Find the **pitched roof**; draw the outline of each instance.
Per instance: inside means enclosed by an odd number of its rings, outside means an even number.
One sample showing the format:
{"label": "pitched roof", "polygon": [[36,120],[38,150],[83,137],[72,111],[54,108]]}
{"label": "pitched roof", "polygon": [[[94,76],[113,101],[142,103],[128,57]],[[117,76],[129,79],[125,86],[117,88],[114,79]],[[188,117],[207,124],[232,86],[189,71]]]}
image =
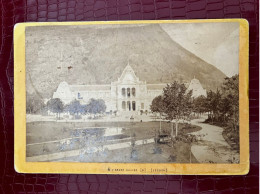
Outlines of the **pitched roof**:
{"label": "pitched roof", "polygon": [[199,80],[194,78],[195,79],[192,79],[190,83],[188,88],[187,89],[188,91],[192,90],[192,97],[196,97],[195,98],[202,95],[204,96],[208,95],[206,93],[206,91],[202,86]]}

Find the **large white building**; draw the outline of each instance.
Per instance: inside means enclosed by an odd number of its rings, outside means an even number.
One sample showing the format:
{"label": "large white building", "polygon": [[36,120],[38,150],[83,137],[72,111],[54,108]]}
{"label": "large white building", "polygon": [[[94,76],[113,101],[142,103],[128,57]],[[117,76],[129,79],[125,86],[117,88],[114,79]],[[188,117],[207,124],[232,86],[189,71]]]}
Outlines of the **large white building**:
{"label": "large white building", "polygon": [[[111,83],[106,85],[70,85],[65,82],[61,82],[58,87],[56,91],[53,95],[53,98],[59,98],[66,104],[70,103],[73,100],[77,99],[83,104],[87,104],[91,98],[98,99],[102,99],[105,101],[107,108],[107,112],[112,111],[127,112],[131,111],[131,112],[135,111],[137,112],[142,110],[144,111],[150,109],[150,105],[153,99],[157,96],[162,94],[163,88],[168,84],[147,84],[146,81],[140,81],[133,69],[128,64],[117,81]],[[196,93],[195,98],[201,91],[201,95],[206,95],[205,90],[203,89],[198,80],[194,79],[189,86],[189,90],[194,86],[196,87]],[[194,85],[193,82],[197,83]],[[198,86],[198,82],[200,86]]]}

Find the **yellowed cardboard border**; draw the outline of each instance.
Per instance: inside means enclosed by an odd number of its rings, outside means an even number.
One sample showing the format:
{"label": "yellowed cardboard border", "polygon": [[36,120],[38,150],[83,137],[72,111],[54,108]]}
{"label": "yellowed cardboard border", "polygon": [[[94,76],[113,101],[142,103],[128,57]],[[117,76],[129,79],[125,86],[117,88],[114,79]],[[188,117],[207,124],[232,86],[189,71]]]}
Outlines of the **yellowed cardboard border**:
{"label": "yellowed cardboard border", "polygon": [[[185,174],[208,175],[236,175],[247,174],[249,170],[249,100],[248,96],[249,86],[248,76],[249,72],[248,68],[249,44],[249,31],[248,22],[243,19],[213,19],[211,20],[174,20],[152,21],[122,21],[100,22],[55,22],[33,23],[20,23],[15,25],[14,30],[14,118],[15,140],[14,152],[15,164],[15,171],[23,173],[70,173],[93,174]],[[88,163],[66,162],[26,162],[26,90],[25,47],[25,28],[29,26],[55,26],[60,25],[64,26],[73,25],[93,25],[116,24],[146,24],[169,23],[220,23],[223,22],[238,22],[240,25],[239,50],[239,97],[240,141],[240,164],[182,164],[160,163]],[[113,171],[108,171],[108,168],[113,169]],[[128,168],[132,171],[127,171]],[[165,169],[162,171],[159,169]]]}

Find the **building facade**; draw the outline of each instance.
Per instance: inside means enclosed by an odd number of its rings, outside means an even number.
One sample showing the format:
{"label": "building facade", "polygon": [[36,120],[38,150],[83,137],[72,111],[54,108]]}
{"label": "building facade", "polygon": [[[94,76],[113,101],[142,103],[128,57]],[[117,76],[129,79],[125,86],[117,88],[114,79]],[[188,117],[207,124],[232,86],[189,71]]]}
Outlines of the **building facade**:
{"label": "building facade", "polygon": [[53,98],[59,98],[66,104],[70,103],[73,100],[79,100],[83,104],[87,104],[91,98],[98,99],[103,99],[107,107],[107,112],[111,111],[126,112],[136,112],[150,110],[150,106],[153,99],[157,96],[161,95],[164,87],[168,84],[148,84],[144,81],[139,80],[131,66],[128,64],[117,81],[111,83],[106,85],[70,85],[65,82],[61,82],[58,87],[56,91],[53,95]]}

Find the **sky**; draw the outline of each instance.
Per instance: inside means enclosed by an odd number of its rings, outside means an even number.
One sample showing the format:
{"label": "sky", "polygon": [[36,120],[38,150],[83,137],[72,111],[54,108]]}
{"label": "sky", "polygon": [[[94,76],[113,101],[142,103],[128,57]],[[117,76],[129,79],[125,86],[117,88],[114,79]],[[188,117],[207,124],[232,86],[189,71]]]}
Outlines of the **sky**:
{"label": "sky", "polygon": [[213,65],[220,70],[226,75],[230,77],[236,74],[238,74],[239,70],[239,23],[229,23],[195,23],[179,24],[169,25],[161,24],[161,26],[168,34],[171,38],[186,49],[193,53],[205,61]]}

